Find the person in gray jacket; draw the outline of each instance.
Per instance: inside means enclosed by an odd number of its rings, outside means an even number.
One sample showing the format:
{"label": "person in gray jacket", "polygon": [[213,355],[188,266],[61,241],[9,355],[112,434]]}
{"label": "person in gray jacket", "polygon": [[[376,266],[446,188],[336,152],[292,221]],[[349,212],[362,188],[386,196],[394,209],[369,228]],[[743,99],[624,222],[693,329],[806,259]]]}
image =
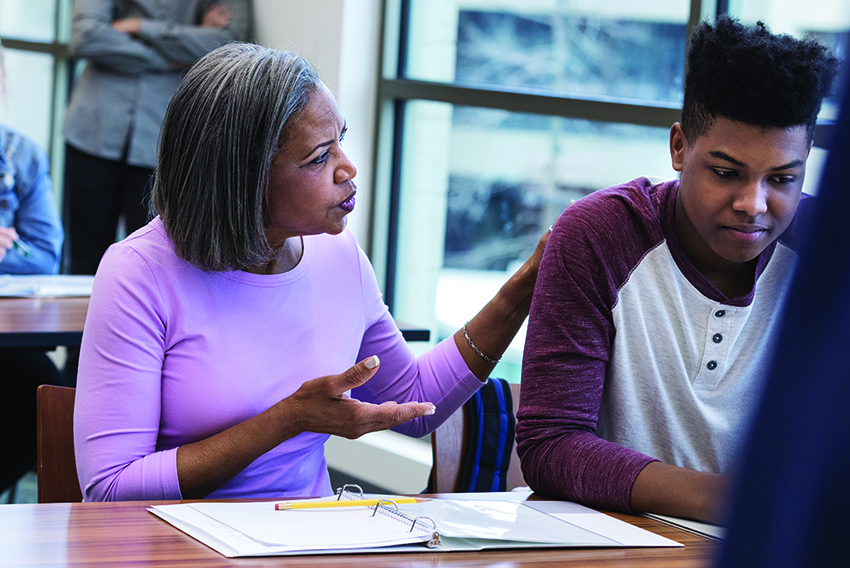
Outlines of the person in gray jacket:
{"label": "person in gray jacket", "polygon": [[127,234],[144,225],[148,217],[147,195],[155,163],[159,130],[169,99],[180,83],[183,71],[208,52],[231,41],[248,39],[251,19],[251,0],[74,0],[70,52],[72,57],[85,60],[86,64],[74,87],[64,126],[66,145],[66,182],[64,206],[70,259],[68,271],[73,274],[94,274],[103,253],[115,240],[121,217]]}

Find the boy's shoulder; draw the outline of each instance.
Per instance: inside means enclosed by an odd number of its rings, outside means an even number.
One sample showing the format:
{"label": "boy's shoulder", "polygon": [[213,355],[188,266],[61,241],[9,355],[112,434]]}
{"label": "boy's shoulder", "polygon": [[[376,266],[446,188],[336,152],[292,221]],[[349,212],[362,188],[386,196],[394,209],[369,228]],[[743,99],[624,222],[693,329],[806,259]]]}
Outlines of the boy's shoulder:
{"label": "boy's shoulder", "polygon": [[655,183],[647,178],[638,178],[629,182],[597,191],[573,203],[561,214],[549,238],[544,256],[577,278],[590,280],[602,285],[599,281],[604,273],[605,287],[615,290],[648,253],[666,240],[663,228],[664,218],[672,208],[678,181]]}
{"label": "boy's shoulder", "polygon": [[584,234],[597,238],[621,238],[636,234],[644,235],[654,241],[661,239],[661,226],[665,218],[672,213],[676,189],[678,185],[678,180],[654,180],[643,176],[625,183],[596,191],[570,205],[562,214],[556,224],[571,232]]}

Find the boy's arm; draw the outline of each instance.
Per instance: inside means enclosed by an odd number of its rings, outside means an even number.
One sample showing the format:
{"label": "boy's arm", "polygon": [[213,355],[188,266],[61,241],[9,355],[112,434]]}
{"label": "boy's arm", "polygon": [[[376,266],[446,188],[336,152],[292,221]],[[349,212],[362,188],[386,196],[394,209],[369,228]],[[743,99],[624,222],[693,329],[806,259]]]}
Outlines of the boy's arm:
{"label": "boy's arm", "polygon": [[517,445],[526,481],[537,492],[604,508],[633,512],[652,512],[715,522],[720,521],[728,475],[707,474],[673,466],[595,436],[614,332],[611,313],[621,284],[657,237],[642,230],[632,233],[629,218],[640,217],[641,204],[633,201],[624,210],[620,199],[586,199],[572,205],[556,224],[544,253],[530,314],[523,365],[521,404],[518,412]]}
{"label": "boy's arm", "polygon": [[[606,199],[593,196],[573,204],[557,222],[545,250],[531,308],[523,365],[521,404],[518,413],[517,446],[526,480],[535,491],[610,509],[631,511],[631,487],[640,472],[653,459],[595,436],[607,365],[615,332],[611,315],[618,288],[643,253],[646,236],[626,236],[617,227],[627,220],[620,198]],[[603,225],[599,222],[602,217],[614,221]]]}
{"label": "boy's arm", "polygon": [[652,462],[645,467],[636,478],[631,493],[631,507],[634,512],[651,512],[685,518],[689,518],[719,524],[723,523],[727,492],[731,474],[716,474],[700,472],[674,466],[660,462]]}

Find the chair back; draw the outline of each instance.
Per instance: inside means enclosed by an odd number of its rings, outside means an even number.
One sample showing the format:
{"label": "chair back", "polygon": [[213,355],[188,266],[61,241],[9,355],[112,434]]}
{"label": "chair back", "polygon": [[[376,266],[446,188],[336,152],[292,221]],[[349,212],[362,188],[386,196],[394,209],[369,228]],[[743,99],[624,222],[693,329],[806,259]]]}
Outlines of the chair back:
{"label": "chair back", "polygon": [[[430,492],[438,493],[455,492],[461,491],[462,470],[466,453],[472,445],[469,440],[472,428],[464,408],[460,408],[433,432],[431,440],[433,461],[431,479]],[[511,443],[510,459],[508,471],[506,478],[506,490],[510,491],[517,487],[526,486],[520,466],[515,443]],[[515,415],[519,404],[520,394],[520,384],[510,384],[512,399],[512,411]]]}
{"label": "chair back", "polygon": [[37,390],[37,490],[39,503],[82,502],[82,496],[76,469],[73,433],[73,415],[76,389],[51,385],[40,385]]}

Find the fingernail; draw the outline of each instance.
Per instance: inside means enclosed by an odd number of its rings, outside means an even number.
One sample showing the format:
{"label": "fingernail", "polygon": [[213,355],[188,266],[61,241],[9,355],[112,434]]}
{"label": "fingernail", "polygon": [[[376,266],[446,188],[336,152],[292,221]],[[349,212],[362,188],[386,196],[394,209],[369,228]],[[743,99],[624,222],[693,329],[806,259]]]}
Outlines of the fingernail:
{"label": "fingernail", "polygon": [[434,415],[436,411],[436,407],[434,406],[432,406],[429,410],[427,414],[428,415]]}
{"label": "fingernail", "polygon": [[380,362],[378,357],[377,356],[373,356],[365,360],[365,364],[368,369],[372,369],[376,368],[379,364]]}

